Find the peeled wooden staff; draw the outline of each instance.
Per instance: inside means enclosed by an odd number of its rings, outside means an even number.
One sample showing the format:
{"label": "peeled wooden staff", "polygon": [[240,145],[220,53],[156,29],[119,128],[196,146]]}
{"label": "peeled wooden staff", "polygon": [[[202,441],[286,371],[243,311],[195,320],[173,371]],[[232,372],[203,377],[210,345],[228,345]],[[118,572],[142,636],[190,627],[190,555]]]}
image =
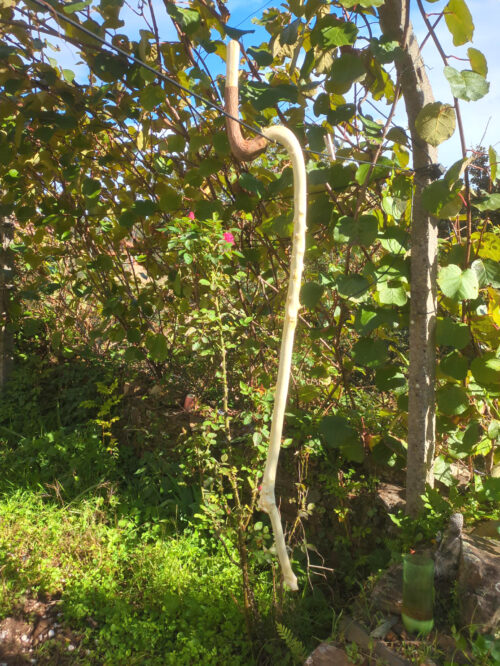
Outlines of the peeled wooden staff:
{"label": "peeled wooden staff", "polygon": [[[275,497],[275,484],[289,383],[294,336],[300,304],[299,297],[305,247],[307,198],[305,166],[301,147],[295,135],[285,126],[273,126],[262,131],[266,138],[280,143],[287,149],[292,163],[294,187],[294,213],[290,275],[285,312],[285,318],[282,338],[269,446],[259,503],[260,508],[269,514],[275,539],[276,549],[286,585],[293,590],[298,590],[296,577],[292,570],[286,547],[282,525]],[[251,161],[266,149],[267,142],[262,136],[247,141],[242,137],[240,127],[237,121],[227,117],[227,132],[232,151],[236,158],[242,161]],[[238,118],[238,75],[240,50],[238,42],[233,40],[229,43],[226,67],[226,89],[225,93],[226,111],[234,118]]]}

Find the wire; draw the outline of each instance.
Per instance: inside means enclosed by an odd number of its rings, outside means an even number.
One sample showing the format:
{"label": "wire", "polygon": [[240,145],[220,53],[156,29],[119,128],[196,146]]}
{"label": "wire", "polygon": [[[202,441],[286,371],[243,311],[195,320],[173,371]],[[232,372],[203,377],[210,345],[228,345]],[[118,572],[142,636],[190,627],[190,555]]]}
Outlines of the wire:
{"label": "wire", "polygon": [[262,10],[264,9],[274,1],[272,0],[268,0],[268,1],[249,14],[239,23],[234,27],[239,27],[244,23],[250,18],[254,17],[257,14]]}

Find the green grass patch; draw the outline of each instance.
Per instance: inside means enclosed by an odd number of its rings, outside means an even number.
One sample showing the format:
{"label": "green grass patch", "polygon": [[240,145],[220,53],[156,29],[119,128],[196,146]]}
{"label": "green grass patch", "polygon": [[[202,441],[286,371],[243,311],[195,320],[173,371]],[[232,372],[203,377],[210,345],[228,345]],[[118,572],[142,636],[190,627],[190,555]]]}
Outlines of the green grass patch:
{"label": "green grass patch", "polygon": [[[65,623],[82,636],[81,655],[89,648],[91,656],[82,657],[82,663],[109,664],[247,664],[255,662],[254,647],[246,632],[244,618],[240,608],[240,570],[230,560],[222,548],[204,542],[201,536],[191,532],[160,538],[137,529],[134,522],[122,518],[110,521],[101,497],[90,498],[73,505],[62,507],[45,503],[39,494],[25,491],[3,496],[0,500],[0,612],[3,617],[13,613],[25,597],[61,597],[61,606]],[[257,587],[260,604],[266,605],[266,584],[264,580]]]}

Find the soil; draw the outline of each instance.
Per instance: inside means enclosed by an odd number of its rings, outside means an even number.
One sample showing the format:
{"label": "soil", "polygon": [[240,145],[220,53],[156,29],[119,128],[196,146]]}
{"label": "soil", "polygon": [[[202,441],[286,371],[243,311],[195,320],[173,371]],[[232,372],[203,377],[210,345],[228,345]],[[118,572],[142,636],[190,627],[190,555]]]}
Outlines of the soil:
{"label": "soil", "polygon": [[59,600],[50,600],[44,601],[28,598],[13,616],[7,617],[0,621],[0,666],[24,666],[28,664],[47,665],[68,665],[74,663],[74,654],[78,647],[79,640],[73,633],[60,624]]}

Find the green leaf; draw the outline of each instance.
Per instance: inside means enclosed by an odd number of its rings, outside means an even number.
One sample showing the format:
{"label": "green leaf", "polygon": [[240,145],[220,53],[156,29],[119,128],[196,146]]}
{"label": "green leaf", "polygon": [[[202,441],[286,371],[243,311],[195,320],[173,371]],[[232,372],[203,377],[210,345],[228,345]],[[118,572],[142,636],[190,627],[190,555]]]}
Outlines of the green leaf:
{"label": "green leaf", "polygon": [[434,479],[438,481],[447,487],[452,486],[454,482],[454,478],[452,473],[450,464],[446,462],[443,456],[439,456],[434,460],[433,467],[433,471]]}
{"label": "green leaf", "polygon": [[469,47],[467,52],[472,70],[477,73],[486,78],[488,72],[488,68],[486,59],[482,52],[472,47]]}
{"label": "green leaf", "polygon": [[464,0],[450,0],[444,10],[445,21],[449,30],[453,37],[453,45],[459,46],[471,41],[474,33],[474,26],[471,14]]}
{"label": "green leaf", "polygon": [[297,42],[299,29],[302,23],[301,19],[299,17],[293,21],[287,26],[279,33],[279,40],[282,45],[293,45]]}
{"label": "green leaf", "polygon": [[336,283],[338,294],[342,297],[355,299],[362,298],[366,291],[369,289],[370,285],[369,281],[363,276],[356,274],[341,275],[337,280],[337,285]]}
{"label": "green leaf", "polygon": [[266,67],[272,64],[273,60],[273,55],[268,49],[266,45],[258,47],[251,47],[247,49],[247,53],[253,57],[257,64],[262,67]]}
{"label": "green leaf", "polygon": [[449,318],[438,318],[436,328],[436,342],[440,345],[453,347],[460,350],[469,344],[471,337],[469,327],[465,324],[458,322],[456,322]]}
{"label": "green leaf", "polygon": [[494,420],[490,422],[488,426],[487,435],[490,440],[496,440],[500,435],[500,421],[496,420]]}
{"label": "green leaf", "polygon": [[356,462],[362,462],[364,455],[363,447],[359,437],[356,431],[349,423],[346,418],[338,415],[331,415],[323,418],[320,424],[319,429],[325,440],[327,445],[334,448],[339,448],[342,454],[349,460]]}
{"label": "green leaf", "polygon": [[456,123],[455,112],[452,106],[438,102],[425,105],[423,109],[418,113],[415,123],[416,129],[423,140],[433,146],[437,146],[452,136],[455,130]]}
{"label": "green leaf", "polygon": [[479,286],[476,274],[473,270],[467,268],[464,272],[458,265],[451,264],[439,270],[438,283],[444,295],[449,298],[458,301],[466,299],[474,299],[478,297],[479,291]]}
{"label": "green leaf", "polygon": [[397,320],[397,315],[394,311],[383,308],[373,309],[358,308],[356,312],[354,327],[359,334],[365,336],[380,326],[388,327],[392,327]]}
{"label": "green leaf", "polygon": [[90,178],[86,178],[83,183],[82,188],[82,192],[87,198],[92,199],[97,198],[101,191],[101,184],[98,180]]}
{"label": "green leaf", "polygon": [[274,86],[270,86],[266,83],[256,82],[258,83],[251,83],[246,86],[246,90],[249,98],[257,110],[261,111],[274,106],[281,101],[296,103],[299,91],[295,85],[287,84],[281,84]]}
{"label": "green leaf", "polygon": [[346,216],[341,217],[338,223],[334,229],[334,238],[335,242],[348,243],[355,245],[369,246],[374,242],[377,236],[378,228],[378,221],[376,217],[371,215],[361,215],[356,221],[352,217]]}
{"label": "green leaf", "polygon": [[337,106],[334,111],[330,112],[328,115],[328,120],[332,125],[336,125],[340,123],[345,122],[349,120],[354,116],[356,112],[356,108],[354,104],[349,103],[347,104],[342,104]]}
{"label": "green leaf", "polygon": [[[194,10],[181,8],[170,2],[166,2],[166,8],[168,13],[177,24],[188,34],[193,34],[199,27],[201,19],[201,14],[197,11]],[[233,38],[238,39],[238,36]]]}
{"label": "green leaf", "polygon": [[364,76],[366,72],[364,64],[360,57],[352,53],[343,53],[340,57],[335,60],[331,69],[331,76],[335,83],[341,84],[349,84]]}
{"label": "green leaf", "polygon": [[472,205],[476,208],[481,211],[495,211],[500,209],[500,193],[493,193],[480,198],[479,200],[472,201]]}
{"label": "green leaf", "polygon": [[354,23],[342,21],[336,18],[332,15],[328,15],[319,19],[311,33],[311,43],[315,46],[319,46],[324,49],[330,49],[334,47],[349,45],[354,43],[358,33],[358,29]]}
{"label": "green leaf", "polygon": [[369,182],[372,182],[378,179],[388,176],[393,165],[391,161],[387,158],[383,157],[378,160],[377,164],[372,170],[370,164],[360,164],[356,172],[355,178],[359,185],[364,185],[370,171],[371,173]]}
{"label": "green leaf", "polygon": [[[223,24],[222,27],[226,35],[231,39],[239,41],[245,34],[250,34],[255,33],[255,29],[247,30],[243,30],[236,28],[231,27]],[[193,13],[198,13],[197,11]]]}
{"label": "green leaf", "polygon": [[339,0],[340,4],[344,7],[350,9],[359,6],[365,8],[378,7],[384,4],[385,0]]}
{"label": "green leaf", "polygon": [[249,172],[245,172],[241,174],[239,179],[239,183],[242,188],[258,196],[258,198],[261,198],[265,192],[265,188],[264,184]]}
{"label": "green leaf", "polygon": [[463,443],[467,449],[472,450],[473,446],[480,440],[482,433],[482,427],[479,421],[474,420],[470,423],[465,432],[463,438]]}
{"label": "green leaf", "polygon": [[397,55],[402,51],[398,41],[391,40],[387,37],[382,37],[380,40],[375,38],[370,39],[370,49],[378,62],[382,64],[387,64],[394,61]]}
{"label": "green leaf", "polygon": [[394,305],[398,307],[404,306],[408,300],[408,293],[405,284],[399,279],[391,279],[387,280],[378,281],[376,286],[380,303],[384,305]]}
{"label": "green leaf", "polygon": [[385,362],[388,354],[387,344],[383,339],[362,338],[353,346],[352,353],[353,359],[356,364],[368,367],[374,367]]}
{"label": "green leaf", "polygon": [[161,104],[165,101],[166,95],[165,91],[160,85],[152,84],[147,86],[141,91],[139,95],[139,99],[141,103],[145,110],[150,111],[160,104]]}
{"label": "green leaf", "polygon": [[430,184],[423,190],[421,198],[422,206],[432,214],[444,218],[453,217],[460,212],[463,204],[462,200],[454,190],[451,190],[447,183],[443,180],[439,180]]}
{"label": "green leaf", "polygon": [[68,69],[63,69],[62,72],[63,76],[66,81],[70,83],[74,80],[75,76],[75,74],[72,70]]}
{"label": "green leaf", "polygon": [[459,71],[447,65],[444,69],[445,76],[450,84],[451,90],[454,97],[468,101],[475,101],[480,99],[488,93],[490,85],[482,75],[476,72],[467,70]]}
{"label": "green leaf", "polygon": [[169,357],[169,352],[167,342],[165,336],[159,333],[159,334],[148,333],[146,337],[145,345],[150,354],[153,361],[159,362],[163,362]]}
{"label": "green leaf", "polygon": [[450,416],[455,416],[463,413],[469,408],[469,402],[467,392],[463,387],[448,385],[439,389],[436,394],[438,407],[443,414]]}
{"label": "green leaf", "polygon": [[312,309],[318,304],[321,299],[324,289],[323,285],[321,285],[315,282],[308,282],[302,286],[301,291],[300,300],[304,305],[310,309]]}
{"label": "green leaf", "polygon": [[379,390],[388,391],[396,390],[406,386],[406,380],[399,367],[397,366],[390,365],[377,368],[375,376],[375,385]]}
{"label": "green leaf", "polygon": [[459,381],[463,381],[467,375],[469,364],[467,359],[459,354],[458,352],[454,351],[442,359],[439,365],[439,369],[445,374]]}
{"label": "green leaf", "polygon": [[84,0],[80,1],[69,3],[63,5],[63,9],[64,13],[69,14],[82,10],[86,7],[90,5],[92,0]]}
{"label": "green leaf", "polygon": [[471,370],[476,382],[482,386],[489,387],[500,385],[500,358],[495,356],[494,352],[489,352],[481,356],[474,359],[471,364]]}
{"label": "green leaf", "polygon": [[471,163],[472,159],[470,158],[462,158],[456,161],[447,171],[443,179],[446,184],[451,188],[461,177],[466,167]]}

